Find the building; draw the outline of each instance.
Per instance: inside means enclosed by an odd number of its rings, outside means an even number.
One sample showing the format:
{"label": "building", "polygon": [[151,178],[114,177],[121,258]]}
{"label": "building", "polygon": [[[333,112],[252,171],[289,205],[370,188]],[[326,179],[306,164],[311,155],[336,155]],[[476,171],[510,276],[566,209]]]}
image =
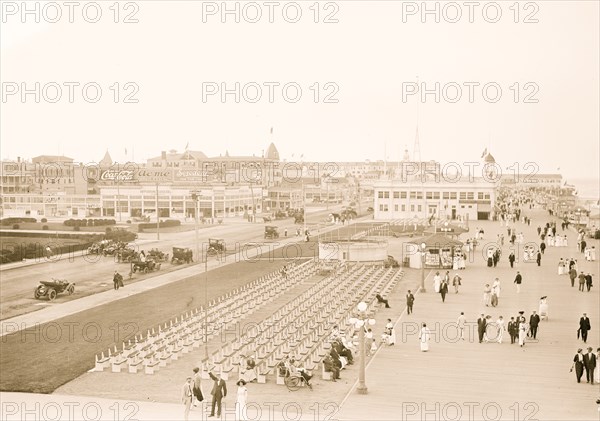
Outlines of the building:
{"label": "building", "polygon": [[482,178],[473,178],[466,177],[454,182],[440,182],[430,179],[423,181],[413,180],[406,182],[400,179],[390,180],[379,180],[374,187],[375,191],[374,220],[390,220],[410,218],[428,218],[432,216],[439,219],[486,220],[492,217],[495,200],[495,185]]}

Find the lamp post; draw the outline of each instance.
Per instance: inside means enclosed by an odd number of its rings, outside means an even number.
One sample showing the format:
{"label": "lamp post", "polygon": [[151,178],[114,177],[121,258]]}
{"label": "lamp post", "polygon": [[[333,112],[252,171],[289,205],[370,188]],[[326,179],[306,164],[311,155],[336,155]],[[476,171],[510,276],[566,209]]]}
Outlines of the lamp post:
{"label": "lamp post", "polygon": [[205,358],[208,362],[208,355],[209,357],[208,348],[208,264],[207,266],[208,258],[208,246],[204,254],[205,286],[205,306],[204,324],[205,330],[204,334],[205,346]]}
{"label": "lamp post", "polygon": [[369,319],[366,313],[368,305],[364,302],[360,302],[357,306],[357,317],[354,317],[348,320],[355,328],[359,330],[359,352],[360,356],[359,379],[359,384],[356,391],[360,394],[368,394],[368,389],[365,381],[366,361],[365,332],[366,325],[372,326],[376,323],[374,319]]}
{"label": "lamp post", "polygon": [[425,283],[425,263],[426,245],[425,243],[421,243],[420,247],[421,257],[421,292],[425,293],[426,292]]}

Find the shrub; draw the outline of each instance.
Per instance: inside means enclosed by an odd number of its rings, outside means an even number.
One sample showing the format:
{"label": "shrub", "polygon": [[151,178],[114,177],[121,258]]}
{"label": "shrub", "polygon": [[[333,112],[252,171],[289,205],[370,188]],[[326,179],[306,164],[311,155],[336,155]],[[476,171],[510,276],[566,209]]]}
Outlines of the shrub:
{"label": "shrub", "polygon": [[13,224],[12,228],[14,229],[18,229],[20,228],[19,224]]}
{"label": "shrub", "polygon": [[[159,228],[165,228],[179,226],[181,225],[181,221],[177,220],[161,220],[159,224]],[[140,223],[137,228],[146,229],[151,229],[156,228],[157,224],[154,222],[150,223]]]}
{"label": "shrub", "polygon": [[47,223],[47,218],[42,218],[41,221],[41,223]]}
{"label": "shrub", "polygon": [[48,230],[49,229],[48,225],[43,225],[42,230]]}
{"label": "shrub", "polygon": [[131,220],[127,220],[126,222],[127,224],[131,224]]}

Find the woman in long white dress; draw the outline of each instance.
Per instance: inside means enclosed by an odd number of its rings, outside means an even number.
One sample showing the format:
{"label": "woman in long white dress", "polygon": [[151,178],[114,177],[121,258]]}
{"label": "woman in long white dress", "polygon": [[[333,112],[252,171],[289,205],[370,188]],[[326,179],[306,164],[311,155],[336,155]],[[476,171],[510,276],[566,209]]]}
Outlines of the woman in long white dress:
{"label": "woman in long white dress", "polygon": [[420,338],[420,348],[422,352],[425,352],[429,350],[429,346],[430,334],[431,336],[430,330],[426,327],[426,323],[423,323],[422,326],[420,333],[419,340]]}
{"label": "woman in long white dress", "polygon": [[565,272],[565,268],[564,261],[561,257],[558,264],[558,275],[563,275]]}
{"label": "woman in long white dress", "polygon": [[526,322],[522,321],[521,322],[519,325],[519,338],[518,336],[520,346],[523,347],[525,343],[525,340],[528,329]]}
{"label": "woman in long white dress", "polygon": [[238,387],[236,398],[236,419],[241,421],[246,420],[246,408],[247,396],[248,392],[246,387],[246,383],[242,378],[236,383]]}
{"label": "woman in long white dress", "polygon": [[434,277],[434,290],[436,293],[440,293],[441,277],[438,271]]}
{"label": "woman in long white dress", "polygon": [[497,342],[501,344],[503,339],[503,335],[505,330],[505,322],[502,316],[499,316],[499,317],[496,322],[497,327],[498,329],[497,338]]}

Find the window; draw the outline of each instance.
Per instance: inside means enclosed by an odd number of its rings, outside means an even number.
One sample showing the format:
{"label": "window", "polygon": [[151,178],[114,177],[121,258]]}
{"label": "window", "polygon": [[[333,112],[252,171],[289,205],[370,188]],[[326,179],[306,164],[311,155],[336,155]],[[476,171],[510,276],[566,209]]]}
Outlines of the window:
{"label": "window", "polygon": [[482,192],[478,192],[478,200],[483,200],[484,198],[484,193]]}
{"label": "window", "polygon": [[485,193],[484,195],[484,199],[486,200],[490,200],[490,195],[489,193]]}
{"label": "window", "polygon": [[384,198],[388,198],[388,200],[390,196],[390,192],[389,191],[385,191],[384,194]]}
{"label": "window", "polygon": [[423,199],[423,192],[417,192],[416,197],[418,199]]}
{"label": "window", "polygon": [[456,200],[457,198],[457,193],[455,192],[450,192],[450,199],[452,200]]}
{"label": "window", "polygon": [[460,192],[460,200],[466,200],[467,196],[467,193],[465,192]]}
{"label": "window", "polygon": [[383,194],[384,192],[383,191],[379,191],[378,194],[378,198],[380,198],[380,199],[384,197]]}
{"label": "window", "polygon": [[406,199],[407,197],[407,192],[400,192],[400,198],[402,199]]}
{"label": "window", "polygon": [[415,191],[411,191],[410,194],[410,198],[412,199],[416,199],[416,193]]}
{"label": "window", "polygon": [[413,205],[411,205],[411,212],[414,212],[415,206]]}
{"label": "window", "polygon": [[388,210],[388,206],[386,203],[384,206],[384,212],[388,212],[389,208]]}
{"label": "window", "polygon": [[450,199],[450,193],[448,192],[443,192],[442,197],[442,198],[446,200]]}
{"label": "window", "polygon": [[383,211],[384,207],[383,208],[383,204],[380,204],[379,206],[379,210],[382,211]]}
{"label": "window", "polygon": [[433,192],[426,192],[426,199],[433,199]]}
{"label": "window", "polygon": [[406,205],[402,204],[401,207],[401,211],[404,212],[405,212],[406,208]]}
{"label": "window", "polygon": [[467,192],[467,200],[473,200],[474,198],[474,192]]}
{"label": "window", "polygon": [[440,192],[433,192],[433,199],[435,200],[439,200],[440,198]]}
{"label": "window", "polygon": [[394,191],[393,194],[393,198],[395,199],[399,199],[400,197],[400,192],[396,191]]}
{"label": "window", "polygon": [[399,209],[399,205],[397,204],[395,205],[394,206],[394,211],[396,211],[396,213]]}
{"label": "window", "polygon": [[422,210],[422,206],[420,205],[418,205],[418,212],[421,212]]}

